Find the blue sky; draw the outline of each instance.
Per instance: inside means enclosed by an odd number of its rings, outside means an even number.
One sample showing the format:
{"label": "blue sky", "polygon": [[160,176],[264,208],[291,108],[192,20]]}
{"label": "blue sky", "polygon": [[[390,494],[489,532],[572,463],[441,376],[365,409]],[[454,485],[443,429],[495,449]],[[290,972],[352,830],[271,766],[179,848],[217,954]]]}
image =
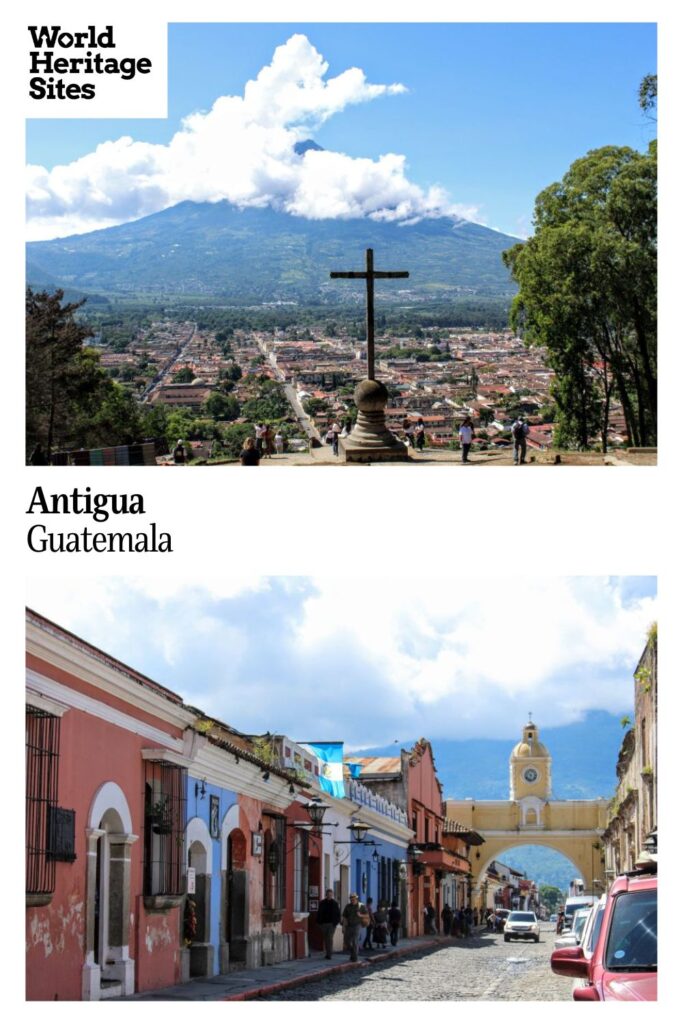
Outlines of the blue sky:
{"label": "blue sky", "polygon": [[651,624],[657,617],[655,579],[646,577],[360,579],[256,576],[252,578],[186,580],[118,577],[28,580],[28,606],[175,691],[206,712],[246,732],[281,731],[295,738],[305,736],[345,740],[348,747],[378,747],[427,735],[431,740],[474,738],[512,739],[529,710],[543,730],[579,721],[592,709],[621,714],[632,711],[633,675]]}
{"label": "blue sky", "polygon": [[[106,172],[106,155],[73,170],[68,192],[77,205],[70,210],[50,170],[91,154],[97,145],[126,135],[157,148],[130,151],[130,165],[138,173],[141,162],[154,163],[154,186],[128,207],[117,194],[113,206],[118,221],[152,212],[153,206],[191,198],[192,185],[178,173],[159,175],[159,161],[187,114],[209,110],[219,96],[243,96],[244,86],[271,62],[275,48],[301,34],[329,65],[325,79],[333,79],[354,66],[363,70],[368,83],[404,85],[406,91],[370,96],[354,95],[307,133],[329,152],[350,158],[337,164],[341,179],[364,158],[375,161],[388,152],[405,156],[400,188],[385,189],[374,174],[350,208],[368,210],[405,199],[414,211],[453,208],[462,214],[514,235],[529,233],[534,198],[542,188],[561,177],[572,161],[594,147],[613,143],[644,149],[652,136],[652,126],[643,119],[637,103],[637,86],[644,75],[656,71],[656,27],[652,24],[513,24],[397,25],[176,25],[169,28],[169,117],[167,121],[34,121],[27,124],[27,162],[45,169],[32,183],[40,200],[33,209],[34,237],[97,226],[106,219],[89,201],[89,192],[116,187]],[[242,158],[245,135],[235,134],[233,148],[227,131],[222,152],[211,149],[211,163],[223,164],[228,177],[234,160]],[[321,216],[321,197],[307,200],[298,195],[289,212]],[[284,203],[281,175],[263,191]],[[318,188],[318,177],[310,174],[298,185],[302,190]],[[234,200],[236,185],[227,183],[224,195]],[[219,196],[222,187],[218,174],[210,195]],[[245,201],[258,202],[262,197],[251,191]],[[187,163],[186,176],[192,178],[194,165]],[[176,170],[183,163],[174,156],[171,162]]]}

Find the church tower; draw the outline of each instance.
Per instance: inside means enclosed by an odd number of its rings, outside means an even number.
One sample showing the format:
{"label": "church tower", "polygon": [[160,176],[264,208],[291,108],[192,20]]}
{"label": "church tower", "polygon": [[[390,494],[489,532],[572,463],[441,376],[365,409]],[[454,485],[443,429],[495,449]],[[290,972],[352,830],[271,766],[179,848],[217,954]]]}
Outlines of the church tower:
{"label": "church tower", "polygon": [[514,747],[510,757],[510,800],[524,803],[529,806],[537,806],[550,799],[552,790],[551,767],[552,758],[544,744],[539,741],[537,726],[532,722],[530,713],[529,720],[523,729],[521,741]]}

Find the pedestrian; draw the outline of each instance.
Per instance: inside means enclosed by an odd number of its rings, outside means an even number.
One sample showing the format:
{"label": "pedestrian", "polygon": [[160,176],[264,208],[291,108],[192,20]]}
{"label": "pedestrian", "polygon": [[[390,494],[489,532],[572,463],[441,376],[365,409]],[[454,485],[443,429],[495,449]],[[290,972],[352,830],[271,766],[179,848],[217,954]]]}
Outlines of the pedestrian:
{"label": "pedestrian", "polygon": [[428,900],[424,908],[424,914],[425,934],[436,934],[436,913],[431,901]]}
{"label": "pedestrian", "polygon": [[274,452],[274,446],[273,431],[270,424],[264,426],[263,439],[263,445],[266,458],[271,458]]}
{"label": "pedestrian", "polygon": [[338,903],[334,898],[333,890],[328,889],[325,894],[325,898],[319,903],[317,915],[317,923],[323,934],[323,940],[325,952],[325,959],[332,959],[334,936],[337,928],[341,920],[341,911]]}
{"label": "pedestrian", "polygon": [[514,464],[525,464],[527,447],[527,437],[529,429],[523,414],[519,414],[512,427],[513,445],[513,456]]}
{"label": "pedestrian", "polygon": [[453,912],[448,903],[445,903],[441,913],[442,927],[444,935],[450,935],[453,922]]}
{"label": "pedestrian", "polygon": [[374,919],[373,899],[368,897],[366,910],[369,918],[365,936],[363,943],[363,949],[373,949],[372,941],[373,937]]}
{"label": "pedestrian", "polygon": [[403,427],[404,435],[410,447],[415,448],[415,428],[412,420],[406,416],[403,421]]}
{"label": "pedestrian", "polygon": [[260,458],[263,452],[263,445],[266,427],[262,422],[255,425],[255,436],[256,448]]}
{"label": "pedestrian", "polygon": [[253,437],[246,437],[240,456],[240,460],[243,466],[248,466],[259,465],[260,459],[260,454],[257,445],[257,443]]}
{"label": "pedestrian", "polygon": [[281,455],[284,451],[284,437],[280,429],[276,433],[274,438],[275,448],[276,454]]}
{"label": "pedestrian", "polygon": [[417,423],[415,427],[415,439],[417,450],[421,452],[424,450],[425,438],[425,426],[422,417],[418,417]]}
{"label": "pedestrian", "polygon": [[174,464],[178,465],[180,464],[184,464],[186,460],[186,449],[181,438],[177,443],[173,450],[173,456]]}
{"label": "pedestrian", "polygon": [[487,931],[492,932],[494,925],[494,916],[492,912],[489,912],[486,916],[486,925]]}
{"label": "pedestrian", "polygon": [[478,908],[474,908],[473,915],[473,924],[475,928],[479,926],[479,910]]}
{"label": "pedestrian", "polygon": [[381,901],[374,916],[373,938],[375,945],[382,948],[386,948],[388,936],[388,914],[385,901]]}
{"label": "pedestrian", "polygon": [[556,928],[556,932],[558,935],[562,932],[564,925],[564,912],[560,911],[558,914]]}
{"label": "pedestrian", "polygon": [[459,435],[462,451],[462,464],[469,463],[469,454],[471,447],[474,434],[474,429],[473,422],[470,416],[466,416],[459,429]]}
{"label": "pedestrian", "polygon": [[342,923],[344,930],[344,942],[350,953],[350,961],[358,961],[358,950],[361,927],[368,927],[370,919],[367,907],[359,901],[357,893],[350,893],[349,902],[345,907],[342,914]]}
{"label": "pedestrian", "polygon": [[396,946],[398,940],[402,917],[401,911],[395,899],[391,905],[388,916],[390,931],[390,941],[392,946]]}
{"label": "pedestrian", "polygon": [[465,911],[465,926],[466,936],[470,936],[472,929],[473,917],[473,913],[472,908],[468,906]]}

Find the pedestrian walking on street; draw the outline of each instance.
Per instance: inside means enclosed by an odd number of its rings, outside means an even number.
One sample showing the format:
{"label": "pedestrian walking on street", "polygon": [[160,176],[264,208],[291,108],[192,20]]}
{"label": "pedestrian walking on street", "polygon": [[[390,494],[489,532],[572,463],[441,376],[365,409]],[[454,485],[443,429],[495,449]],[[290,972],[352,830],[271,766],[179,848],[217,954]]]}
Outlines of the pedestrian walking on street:
{"label": "pedestrian walking on street", "polygon": [[390,941],[392,946],[396,946],[398,940],[402,917],[401,911],[396,901],[394,900],[391,905],[388,916],[390,931]]}
{"label": "pedestrian walking on street", "polygon": [[328,889],[325,894],[325,898],[319,904],[317,915],[317,922],[323,934],[323,939],[326,959],[332,959],[334,937],[337,927],[341,922],[341,913],[339,905],[334,898],[333,890]]}
{"label": "pedestrian walking on street", "polygon": [[366,910],[369,918],[363,945],[363,949],[372,949],[373,947],[372,943],[374,923],[374,916],[373,899],[368,897]]}
{"label": "pedestrian walking on street", "polygon": [[382,901],[379,905],[377,910],[374,915],[373,939],[377,947],[386,948],[388,937],[388,915],[386,903]]}
{"label": "pedestrian walking on street", "polygon": [[246,437],[243,448],[240,454],[240,461],[243,466],[258,466],[260,461],[260,456],[255,439],[251,437]]}
{"label": "pedestrian walking on street", "polygon": [[342,916],[342,923],[344,930],[344,942],[350,953],[350,961],[358,961],[359,940],[361,928],[369,925],[370,917],[367,907],[359,901],[357,893],[350,893],[349,902],[345,907]]}
{"label": "pedestrian walking on street", "polygon": [[428,901],[424,908],[424,914],[425,934],[436,934],[436,913],[431,901]]}
{"label": "pedestrian walking on street", "polygon": [[422,417],[418,417],[417,423],[415,427],[415,439],[417,450],[421,452],[424,450],[425,438],[425,426]]}
{"label": "pedestrian walking on street", "polygon": [[513,424],[512,428],[513,442],[514,442],[513,453],[514,464],[525,464],[526,459],[527,443],[526,439],[529,431],[529,427],[525,420],[524,416],[520,414]]}
{"label": "pedestrian walking on street", "polygon": [[275,435],[274,441],[276,454],[282,455],[284,451],[284,437],[280,430],[278,430]]}
{"label": "pedestrian walking on street", "polygon": [[453,912],[448,903],[446,903],[443,908],[441,915],[443,931],[444,935],[449,936],[451,932],[453,921]]}
{"label": "pedestrian walking on street", "polygon": [[469,454],[471,447],[474,434],[474,430],[473,421],[469,415],[463,421],[458,432],[462,450],[462,464],[469,463]]}
{"label": "pedestrian walking on street", "polygon": [[560,911],[558,914],[556,928],[556,932],[558,935],[562,932],[564,925],[564,912]]}

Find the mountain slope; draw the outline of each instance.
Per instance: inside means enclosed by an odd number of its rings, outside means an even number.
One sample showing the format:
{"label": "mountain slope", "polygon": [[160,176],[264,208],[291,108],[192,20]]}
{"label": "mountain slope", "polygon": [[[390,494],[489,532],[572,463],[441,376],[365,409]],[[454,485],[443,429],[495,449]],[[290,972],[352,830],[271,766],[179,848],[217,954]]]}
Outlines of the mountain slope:
{"label": "mountain slope", "polygon": [[240,209],[227,202],[199,203],[187,202],[130,223],[90,233],[28,244],[29,275],[48,277],[62,285],[113,293],[142,292],[222,295],[235,301],[319,300],[350,301],[363,295],[363,282],[330,281],[330,270],[363,270],[365,248],[374,248],[376,269],[409,270],[409,281],[379,283],[377,287],[378,300],[408,301],[417,295],[453,298],[460,294],[512,295],[515,290],[499,254],[517,240],[471,222],[437,218],[403,226],[361,218],[346,220],[307,220],[265,208]]}

